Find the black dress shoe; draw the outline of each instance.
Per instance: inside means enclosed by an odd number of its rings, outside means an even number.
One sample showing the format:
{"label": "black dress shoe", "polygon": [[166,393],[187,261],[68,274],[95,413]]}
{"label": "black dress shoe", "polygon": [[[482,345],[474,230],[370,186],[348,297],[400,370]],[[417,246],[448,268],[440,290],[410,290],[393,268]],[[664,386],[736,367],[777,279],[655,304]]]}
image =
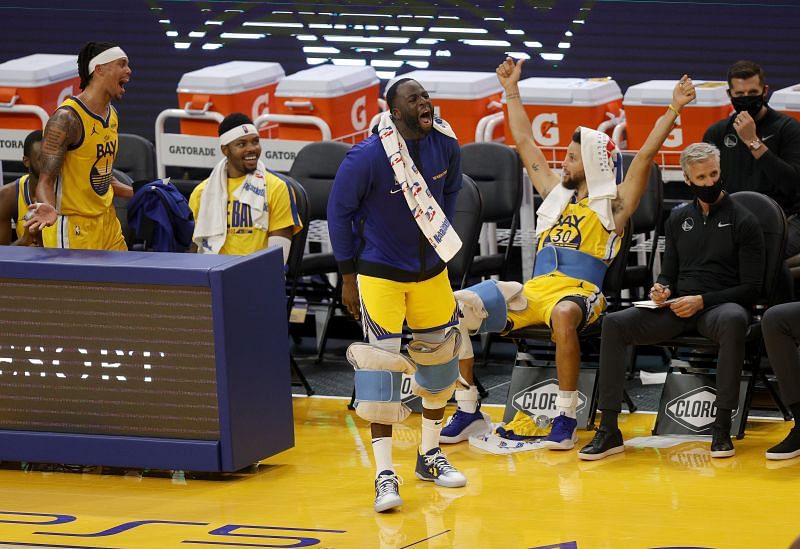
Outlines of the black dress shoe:
{"label": "black dress shoe", "polygon": [[789,433],[785,439],[780,443],[767,450],[766,454],[766,458],[772,460],[785,460],[800,456],[800,427],[795,426]]}
{"label": "black dress shoe", "polygon": [[599,460],[611,455],[618,454],[624,452],[624,445],[622,435],[620,429],[608,430],[600,428],[596,433],[592,441],[581,449],[578,453],[579,458],[585,460]]}
{"label": "black dress shoe", "polygon": [[716,458],[720,458],[731,457],[735,455],[735,450],[728,430],[727,430],[714,426],[712,430],[711,457]]}

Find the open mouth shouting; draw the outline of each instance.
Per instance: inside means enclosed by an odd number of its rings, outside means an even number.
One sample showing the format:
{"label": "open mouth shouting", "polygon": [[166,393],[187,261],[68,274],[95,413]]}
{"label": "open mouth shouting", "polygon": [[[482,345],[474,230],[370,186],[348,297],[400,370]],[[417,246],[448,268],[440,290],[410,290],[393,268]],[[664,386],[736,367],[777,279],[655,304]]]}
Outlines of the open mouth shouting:
{"label": "open mouth shouting", "polygon": [[418,120],[420,128],[426,131],[432,129],[433,119],[433,110],[431,104],[422,109],[419,115]]}

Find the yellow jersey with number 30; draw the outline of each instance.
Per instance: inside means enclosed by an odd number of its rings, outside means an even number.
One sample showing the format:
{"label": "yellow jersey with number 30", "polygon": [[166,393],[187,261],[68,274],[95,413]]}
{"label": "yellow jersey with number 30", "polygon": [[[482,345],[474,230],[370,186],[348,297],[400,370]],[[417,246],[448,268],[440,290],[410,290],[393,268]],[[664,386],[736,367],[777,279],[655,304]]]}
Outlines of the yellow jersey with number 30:
{"label": "yellow jersey with number 30", "polygon": [[118,151],[118,117],[115,109],[110,104],[104,118],[92,112],[76,97],[68,97],[59,108],[68,109],[78,117],[81,123],[81,136],[78,142],[68,148],[60,176],[56,184],[56,199],[58,211],[63,215],[78,215],[91,217],[103,214],[111,207],[114,194],[111,184],[113,163]]}
{"label": "yellow jersey with number 30", "polygon": [[585,198],[577,202],[572,202],[567,205],[556,224],[550,229],[540,236],[537,248],[537,252],[546,246],[552,246],[568,248],[588,254],[609,264],[618,253],[622,239],[615,231],[608,231],[603,225],[596,213],[588,207],[589,198]]}

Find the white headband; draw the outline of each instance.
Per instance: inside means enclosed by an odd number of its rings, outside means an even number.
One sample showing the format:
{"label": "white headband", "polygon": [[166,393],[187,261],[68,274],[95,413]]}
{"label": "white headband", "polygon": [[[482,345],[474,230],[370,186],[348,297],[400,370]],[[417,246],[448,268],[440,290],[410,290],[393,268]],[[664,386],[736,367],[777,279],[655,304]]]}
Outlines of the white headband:
{"label": "white headband", "polygon": [[105,64],[122,58],[128,58],[127,54],[119,47],[115,46],[100,53],[91,59],[89,62],[88,68],[89,74],[93,73],[97,65]]}
{"label": "white headband", "polygon": [[257,128],[252,124],[242,124],[224,133],[219,137],[220,145],[227,145],[239,138],[248,135],[257,134]]}

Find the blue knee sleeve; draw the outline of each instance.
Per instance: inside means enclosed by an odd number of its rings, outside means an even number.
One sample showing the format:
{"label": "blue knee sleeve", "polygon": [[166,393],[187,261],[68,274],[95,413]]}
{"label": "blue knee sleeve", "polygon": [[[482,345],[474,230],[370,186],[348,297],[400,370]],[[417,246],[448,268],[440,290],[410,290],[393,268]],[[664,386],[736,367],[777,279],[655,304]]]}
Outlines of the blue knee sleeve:
{"label": "blue knee sleeve", "polygon": [[459,377],[458,357],[456,356],[446,363],[442,364],[425,366],[419,364],[415,376],[415,381],[421,387],[432,393],[437,393],[451,386]]}
{"label": "blue knee sleeve", "polygon": [[504,297],[493,280],[487,280],[466,289],[473,292],[479,296],[488,315],[482,322],[475,334],[482,334],[490,332],[494,333],[498,333],[503,331],[506,325],[507,319],[507,305]]}
{"label": "blue knee sleeve", "polygon": [[383,370],[359,370],[355,370],[355,387],[356,401],[389,402],[400,402],[401,398],[401,393],[402,373]]}

